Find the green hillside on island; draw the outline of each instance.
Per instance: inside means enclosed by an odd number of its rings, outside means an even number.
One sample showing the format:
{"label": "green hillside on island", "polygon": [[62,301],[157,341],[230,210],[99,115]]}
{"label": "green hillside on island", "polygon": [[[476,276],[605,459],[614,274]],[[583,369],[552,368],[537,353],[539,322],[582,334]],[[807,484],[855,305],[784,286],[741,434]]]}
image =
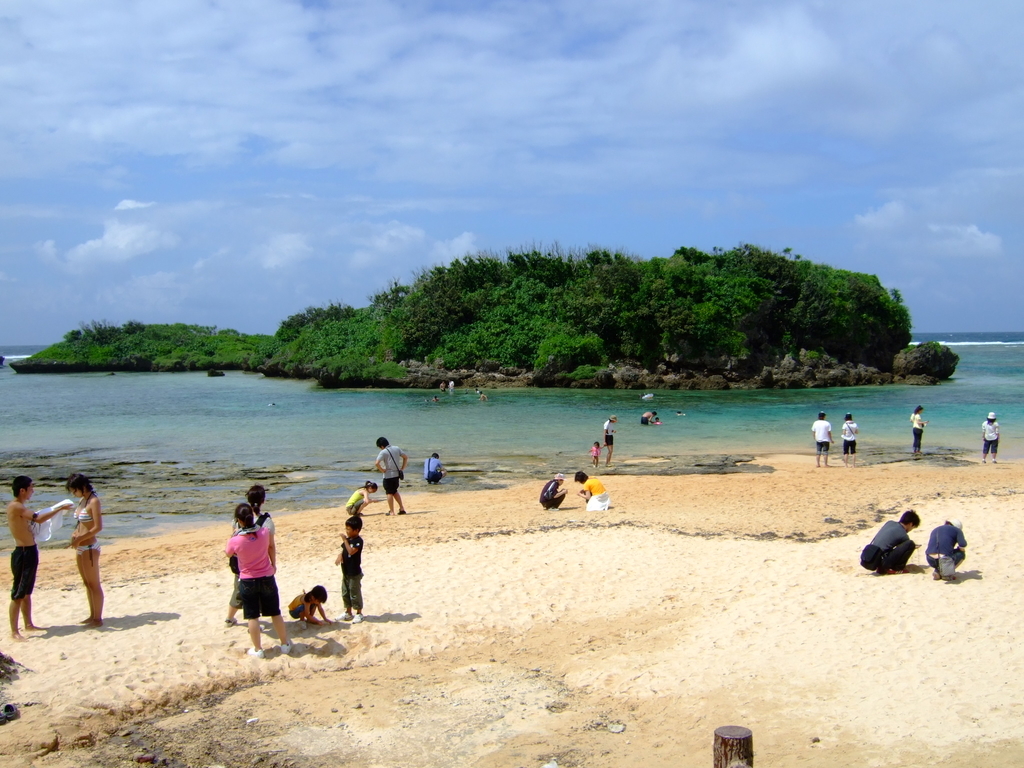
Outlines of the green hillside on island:
{"label": "green hillside on island", "polygon": [[400,385],[417,370],[417,385],[425,385],[423,371],[503,371],[503,376],[535,372],[538,384],[600,381],[600,371],[612,365],[669,373],[722,371],[735,378],[749,378],[792,355],[805,365],[817,360],[892,371],[893,357],[910,342],[911,318],[897,290],[886,291],[876,276],[837,269],[793,256],[746,245],[729,250],[678,249],[671,257],[646,259],[602,250],[574,253],[526,251],[469,256],[421,272],[410,285],[391,284],[362,309],[336,304],[311,308],[285,319],[272,337],[199,326],[89,323],[18,366],[23,372],[86,370],[196,370],[216,368],[258,370],[267,374],[317,379],[326,386]]}

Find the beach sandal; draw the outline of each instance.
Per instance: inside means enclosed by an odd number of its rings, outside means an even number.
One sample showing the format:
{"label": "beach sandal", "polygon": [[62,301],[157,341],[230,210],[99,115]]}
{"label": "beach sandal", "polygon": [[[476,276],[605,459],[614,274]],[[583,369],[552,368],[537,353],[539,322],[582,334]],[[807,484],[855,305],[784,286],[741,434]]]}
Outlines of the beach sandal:
{"label": "beach sandal", "polygon": [[406,515],[407,513],[407,511],[403,509],[402,509],[396,514],[401,515]]}
{"label": "beach sandal", "polygon": [[224,622],[226,626],[233,626],[237,624],[238,623],[236,618],[232,617],[233,618],[227,618]]}
{"label": "beach sandal", "polygon": [[17,706],[12,703],[9,703],[4,705],[2,712],[2,718],[5,723],[17,719],[20,715]]}

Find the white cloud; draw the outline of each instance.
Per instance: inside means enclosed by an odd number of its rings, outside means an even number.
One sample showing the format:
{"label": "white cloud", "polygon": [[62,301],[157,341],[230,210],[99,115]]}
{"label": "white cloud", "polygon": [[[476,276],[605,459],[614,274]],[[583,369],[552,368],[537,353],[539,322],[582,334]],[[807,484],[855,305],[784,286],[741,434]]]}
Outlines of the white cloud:
{"label": "white cloud", "polygon": [[944,255],[968,257],[975,256],[994,256],[1002,253],[1002,239],[993,233],[981,231],[977,225],[943,225],[929,224],[928,229],[935,237],[934,248]]}
{"label": "white cloud", "polygon": [[130,199],[124,199],[115,206],[114,210],[129,210],[147,208],[153,206],[155,202],[141,202]]}
{"label": "white cloud", "polygon": [[292,265],[309,257],[313,252],[312,248],[307,244],[305,236],[298,233],[283,233],[273,236],[269,241],[253,249],[253,255],[265,269],[277,269]]}
{"label": "white cloud", "polygon": [[37,255],[44,263],[55,264],[59,262],[55,240],[49,240],[38,242],[34,244],[34,249]]}
{"label": "white cloud", "polygon": [[854,220],[858,226],[868,230],[889,230],[903,223],[907,217],[906,205],[901,201],[893,200],[876,209],[870,209],[867,213],[855,215]]}
{"label": "white cloud", "polygon": [[182,282],[176,274],[165,272],[158,272],[152,274],[133,277],[124,283],[101,288],[98,292],[98,299],[123,314],[144,313],[144,316],[152,317],[154,313],[173,312],[188,292],[188,286]]}
{"label": "white cloud", "polygon": [[68,266],[78,271],[100,263],[121,263],[162,248],[173,248],[179,240],[171,233],[162,232],[145,223],[133,224],[126,224],[115,219],[105,222],[103,236],[86,242],[69,249],[66,258]]}
{"label": "white cloud", "polygon": [[448,262],[452,260],[466,255],[477,250],[475,243],[476,239],[474,234],[467,232],[463,232],[462,234],[450,240],[436,242],[433,247],[431,252],[434,259],[444,262]]}

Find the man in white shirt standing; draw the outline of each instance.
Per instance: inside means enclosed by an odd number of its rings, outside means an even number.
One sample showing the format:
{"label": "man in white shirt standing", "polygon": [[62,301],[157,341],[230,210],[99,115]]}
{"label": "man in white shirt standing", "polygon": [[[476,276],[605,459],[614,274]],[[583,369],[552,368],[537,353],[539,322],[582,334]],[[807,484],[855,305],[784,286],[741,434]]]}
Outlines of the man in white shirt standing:
{"label": "man in white shirt standing", "polygon": [[830,444],[834,443],[831,430],[831,424],[825,420],[826,412],[819,412],[818,418],[812,425],[812,431],[816,444],[816,466],[820,468],[821,464],[822,455],[824,455],[824,466],[828,468],[828,459]]}
{"label": "man in white shirt standing", "polygon": [[997,464],[997,455],[999,439],[999,425],[996,419],[996,413],[990,412],[987,419],[982,425],[983,447],[982,451],[983,457],[983,463],[986,463],[988,455],[991,451],[992,462]]}

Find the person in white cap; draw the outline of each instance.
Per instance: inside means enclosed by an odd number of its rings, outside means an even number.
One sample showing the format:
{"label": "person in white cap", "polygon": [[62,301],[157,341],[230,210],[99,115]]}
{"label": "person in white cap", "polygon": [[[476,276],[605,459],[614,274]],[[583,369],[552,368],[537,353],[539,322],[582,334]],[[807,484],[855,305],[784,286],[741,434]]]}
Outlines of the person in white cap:
{"label": "person in white cap", "polygon": [[955,573],[956,567],[963,563],[966,557],[965,550],[967,543],[962,530],[963,526],[961,520],[953,518],[945,521],[943,525],[936,528],[931,532],[926,550],[926,559],[929,565],[934,569],[933,576],[934,580],[956,581]]}
{"label": "person in white cap", "polygon": [[996,420],[996,412],[990,412],[986,420],[982,425],[983,447],[982,445],[983,463],[985,463],[990,452],[992,456],[992,463],[997,463],[997,457],[999,438],[999,425]]}
{"label": "person in white cap", "polygon": [[567,493],[567,489],[561,487],[565,480],[564,474],[558,472],[553,479],[547,482],[541,492],[539,501],[544,509],[554,509],[559,507],[566,497]]}

